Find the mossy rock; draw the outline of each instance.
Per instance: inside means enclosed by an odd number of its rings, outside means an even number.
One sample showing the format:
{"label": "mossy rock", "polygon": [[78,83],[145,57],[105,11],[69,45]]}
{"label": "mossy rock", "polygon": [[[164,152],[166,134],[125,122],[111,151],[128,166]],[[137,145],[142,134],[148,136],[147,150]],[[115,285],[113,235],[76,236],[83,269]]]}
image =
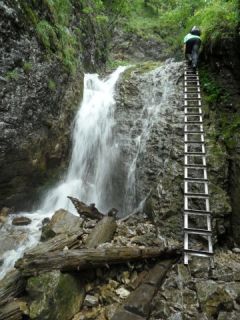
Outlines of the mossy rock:
{"label": "mossy rock", "polygon": [[51,320],[66,320],[70,319],[79,311],[84,299],[85,295],[84,287],[78,277],[68,274],[63,274],[59,271],[52,271],[29,279],[27,285],[27,290],[30,300],[29,314],[31,319],[44,320],[46,319]]}

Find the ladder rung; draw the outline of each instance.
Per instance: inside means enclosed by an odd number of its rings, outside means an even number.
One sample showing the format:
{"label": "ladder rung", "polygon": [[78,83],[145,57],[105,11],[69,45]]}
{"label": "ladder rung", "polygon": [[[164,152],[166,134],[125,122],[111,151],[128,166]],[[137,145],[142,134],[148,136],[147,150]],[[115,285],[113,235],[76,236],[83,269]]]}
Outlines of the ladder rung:
{"label": "ladder rung", "polygon": [[184,115],[187,116],[191,115],[195,116],[202,115],[202,113],[193,113],[185,112]]}
{"label": "ladder rung", "polygon": [[202,168],[206,168],[206,165],[204,164],[201,165],[197,164],[186,164],[186,163],[183,165],[193,168],[191,167],[196,167],[197,166]]}
{"label": "ladder rung", "polygon": [[204,178],[190,178],[184,177],[184,180],[189,181],[194,180],[196,182],[205,182],[203,181],[208,182],[208,179]]}
{"label": "ladder rung", "polygon": [[202,197],[209,197],[209,194],[205,193],[198,193],[188,192],[184,192],[184,195],[189,197],[193,197],[197,196]]}
{"label": "ladder rung", "polygon": [[188,143],[197,144],[203,144],[206,142],[204,141],[184,141],[185,144],[190,144]]}
{"label": "ladder rung", "polygon": [[184,133],[203,133],[205,131],[192,131],[184,130]]}
{"label": "ladder rung", "polygon": [[206,155],[206,152],[192,152],[184,151],[184,155],[194,155],[199,156],[204,155],[202,156]]}
{"label": "ladder rung", "polygon": [[206,235],[208,236],[212,234],[212,230],[208,230],[195,228],[184,228],[184,232],[188,233],[189,234],[193,234]]}
{"label": "ladder rung", "polygon": [[202,250],[186,249],[184,249],[184,252],[189,254],[191,255],[195,255],[204,256],[208,257],[213,255],[213,252],[206,251]]}
{"label": "ladder rung", "polygon": [[[202,104],[201,105],[201,100],[184,100],[184,106],[187,107],[185,106],[192,107],[198,107],[199,105],[199,108]],[[196,105],[190,105],[189,103],[190,101],[195,103],[198,105],[194,106]]]}
{"label": "ladder rung", "polygon": [[196,194],[192,194],[194,195],[186,195],[184,196],[188,199],[206,199],[207,200],[209,196],[210,195],[203,194],[205,195]]}
{"label": "ladder rung", "polygon": [[210,218],[211,217],[211,213],[208,212],[208,213],[203,212],[205,213],[199,212],[190,212],[186,210],[184,211],[184,215],[188,215],[197,216],[209,217]]}
{"label": "ladder rung", "polygon": [[195,214],[199,213],[204,214],[202,215],[211,214],[211,211],[202,210],[192,209],[186,209],[188,210],[184,210],[184,212],[192,214],[197,213]]}

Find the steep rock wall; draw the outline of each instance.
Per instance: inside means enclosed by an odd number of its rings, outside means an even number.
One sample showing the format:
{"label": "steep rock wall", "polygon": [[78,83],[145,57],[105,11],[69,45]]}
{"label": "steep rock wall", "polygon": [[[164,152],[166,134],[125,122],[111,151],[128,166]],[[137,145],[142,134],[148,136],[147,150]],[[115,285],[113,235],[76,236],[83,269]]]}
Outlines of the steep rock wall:
{"label": "steep rock wall", "polygon": [[[29,208],[40,187],[59,173],[66,163],[70,149],[70,125],[82,96],[83,84],[83,72],[90,70],[99,70],[106,60],[106,42],[104,36],[104,32],[91,15],[84,14],[79,1],[71,1],[71,14],[69,19],[68,28],[55,26],[53,22],[53,12],[46,6],[47,1],[18,1],[6,0],[0,2],[0,76],[0,97],[1,101],[0,116],[1,139],[0,144],[0,208],[4,206],[14,206],[17,210]],[[52,40],[50,31],[55,30],[57,37],[62,29],[65,33],[58,40],[57,44]],[[70,37],[74,31],[74,36],[70,47],[61,42],[66,34]],[[73,48],[75,52],[74,59],[75,64],[74,70],[67,59],[67,55],[72,53]],[[39,22],[48,27],[52,22],[52,29],[38,32]]]}
{"label": "steep rock wall", "polygon": [[227,155],[226,162],[227,160],[228,171],[227,182],[225,179],[225,185],[231,198],[232,212],[228,236],[233,235],[233,239],[239,246],[240,242],[240,168],[240,137],[239,133],[240,123],[240,53],[239,45],[240,41],[240,36],[238,34],[233,38],[223,39],[222,41],[215,43],[212,47],[206,46],[203,53],[203,59],[213,79],[215,79],[219,92],[219,97],[211,103],[209,110],[210,117],[210,121],[215,122],[216,129],[217,133],[214,138],[215,144],[218,143],[222,148],[226,148]]}

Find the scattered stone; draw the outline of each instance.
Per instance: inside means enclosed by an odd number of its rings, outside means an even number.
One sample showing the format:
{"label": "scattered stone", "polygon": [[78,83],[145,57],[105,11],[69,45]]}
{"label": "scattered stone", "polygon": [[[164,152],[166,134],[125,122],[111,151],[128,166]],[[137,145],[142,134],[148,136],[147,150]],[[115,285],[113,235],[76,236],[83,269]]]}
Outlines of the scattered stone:
{"label": "scattered stone", "polygon": [[235,253],[239,254],[240,252],[240,248],[234,248],[231,250]]}
{"label": "scattered stone", "polygon": [[22,226],[29,225],[32,221],[31,219],[23,216],[21,217],[15,217],[12,222],[13,225],[18,226]]}
{"label": "scattered stone", "polygon": [[42,220],[42,224],[43,226],[49,223],[50,222],[50,218],[45,218]]}
{"label": "scattered stone", "polygon": [[126,289],[123,287],[121,287],[117,289],[116,292],[118,296],[122,299],[124,299],[129,296],[130,292]]}
{"label": "scattered stone", "polygon": [[51,219],[49,223],[45,224],[42,229],[41,241],[45,241],[51,238],[52,238],[58,234],[71,234],[79,231],[82,225],[83,221],[84,220],[77,216],[75,216],[67,211],[62,209],[56,211]]}
{"label": "scattered stone", "polygon": [[98,298],[92,295],[87,294],[84,301],[84,305],[86,306],[93,307],[98,305]]}
{"label": "scattered stone", "polygon": [[11,213],[11,209],[7,207],[3,207],[0,212],[0,216],[5,217],[6,217]]}

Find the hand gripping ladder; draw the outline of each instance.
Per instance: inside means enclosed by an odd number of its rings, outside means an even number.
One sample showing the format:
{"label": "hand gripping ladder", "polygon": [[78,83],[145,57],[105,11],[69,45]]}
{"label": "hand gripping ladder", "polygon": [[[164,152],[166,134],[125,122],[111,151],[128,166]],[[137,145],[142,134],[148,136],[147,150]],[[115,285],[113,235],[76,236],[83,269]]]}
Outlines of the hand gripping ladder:
{"label": "hand gripping ladder", "polygon": [[[203,120],[200,85],[198,71],[194,71],[186,63],[184,70],[184,264],[187,265],[191,256],[206,257],[210,258],[210,265],[214,268],[213,257],[212,234],[211,223],[211,216],[209,200],[209,189],[208,184],[207,169]],[[207,240],[207,249],[202,250],[201,236]],[[195,248],[189,248],[194,243]]]}

